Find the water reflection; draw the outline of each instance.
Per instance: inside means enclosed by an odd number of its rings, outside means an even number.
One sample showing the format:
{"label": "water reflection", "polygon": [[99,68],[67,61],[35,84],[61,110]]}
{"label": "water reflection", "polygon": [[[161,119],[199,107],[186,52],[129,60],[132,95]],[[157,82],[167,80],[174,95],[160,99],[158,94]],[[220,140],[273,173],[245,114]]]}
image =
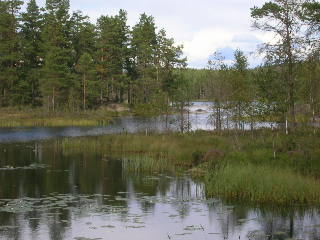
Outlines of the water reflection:
{"label": "water reflection", "polygon": [[99,153],[81,152],[70,154],[63,153],[53,141],[44,143],[12,144],[0,144],[0,239],[11,239],[24,240],[39,239],[43,240],[50,239],[131,239],[135,240],[154,239],[241,239],[319,239],[320,220],[318,210],[313,209],[309,210],[280,210],[260,208],[252,208],[244,203],[233,205],[226,204],[216,199],[206,199],[204,185],[191,179],[187,176],[177,177],[168,173],[138,174],[129,173],[122,161],[106,157]]}
{"label": "water reflection", "polygon": [[[95,136],[109,134],[115,134],[129,132],[127,133],[147,132],[181,131],[179,124],[181,123],[179,115],[171,115],[167,118],[163,116],[147,118],[143,117],[123,117],[115,119],[114,123],[113,123],[108,126],[86,127],[45,127],[23,128],[0,128],[0,142],[24,142],[29,141],[49,139],[61,137]],[[214,130],[215,126],[214,122],[210,121],[212,102],[195,102],[190,108],[190,114],[184,115],[184,120],[189,122],[190,128],[191,131],[200,130]],[[230,120],[224,122],[223,129],[235,129],[236,124]],[[253,128],[271,127],[273,123],[264,122],[254,124]],[[250,129],[251,125],[248,123],[244,123],[244,129]]]}

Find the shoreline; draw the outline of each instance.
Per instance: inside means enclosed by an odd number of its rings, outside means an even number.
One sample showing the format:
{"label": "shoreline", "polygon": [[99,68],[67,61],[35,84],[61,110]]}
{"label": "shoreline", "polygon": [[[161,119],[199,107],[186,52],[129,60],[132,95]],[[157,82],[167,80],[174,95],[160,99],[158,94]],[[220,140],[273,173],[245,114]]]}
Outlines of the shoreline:
{"label": "shoreline", "polygon": [[106,126],[112,123],[113,119],[117,117],[132,115],[129,109],[122,106],[121,107],[111,108],[111,107],[94,110],[82,111],[69,112],[65,111],[49,112],[42,108],[18,109],[10,108],[0,109],[0,128],[23,127],[77,127],[102,126]]}
{"label": "shoreline", "polygon": [[[213,132],[200,131],[190,134],[169,133],[165,134],[151,134],[147,136],[142,134],[136,134],[110,135],[95,137],[67,138],[59,140],[59,144],[64,151],[70,153],[77,153],[86,146],[87,151],[99,152],[106,156],[110,156],[122,159],[131,159],[132,171],[160,172],[166,170],[188,173],[194,177],[204,180],[208,197],[220,197],[229,200],[247,201],[253,204],[298,205],[309,205],[314,206],[320,204],[320,183],[319,179],[320,165],[320,147],[319,136],[309,137],[308,141],[301,135],[294,136],[295,143],[288,144],[292,141],[291,137],[278,134],[276,138],[276,148],[273,147],[274,136],[271,131],[256,130],[253,137],[250,132],[235,136],[233,132],[217,134]],[[298,145],[306,150],[292,150],[292,145]]]}

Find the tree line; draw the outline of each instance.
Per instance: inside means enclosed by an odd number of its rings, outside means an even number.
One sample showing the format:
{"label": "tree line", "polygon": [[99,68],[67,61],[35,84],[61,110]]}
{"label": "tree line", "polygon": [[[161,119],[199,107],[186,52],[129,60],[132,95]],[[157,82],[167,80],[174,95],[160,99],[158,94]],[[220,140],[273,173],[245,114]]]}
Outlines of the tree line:
{"label": "tree line", "polygon": [[45,106],[49,111],[62,110],[76,111],[96,108],[111,103],[121,103],[125,101],[133,105],[146,104],[152,102],[155,98],[168,99],[169,91],[175,80],[174,69],[185,67],[186,59],[182,57],[182,46],[177,46],[172,38],[168,37],[164,29],[157,30],[154,18],[145,14],[141,15],[138,23],[131,28],[127,23],[127,12],[121,9],[118,14],[113,16],[102,16],[98,19],[96,24],[92,24],[89,18],[79,11],[71,13],[69,0],[47,0],[44,8],[40,8],[34,0],[28,2],[26,10],[22,13],[21,8],[24,2],[19,0],[0,0],[0,106]]}
{"label": "tree line", "polygon": [[210,60],[206,69],[200,70],[192,69],[186,70],[188,76],[192,76],[192,81],[193,90],[191,94],[193,99],[203,99],[213,101],[212,114],[212,120],[217,131],[225,127],[230,119],[235,121],[235,129],[244,129],[244,123],[250,123],[252,128],[257,119],[272,122],[280,122],[284,124],[287,133],[296,129],[297,125],[315,126],[320,119],[320,47],[319,43],[320,25],[320,2],[311,0],[272,0],[259,7],[252,7],[251,12],[254,30],[271,33],[274,38],[273,42],[263,44],[259,49],[259,53],[263,54],[264,60],[260,66],[253,68],[249,68],[248,57],[239,49],[234,52],[234,60],[232,64],[228,64],[223,56],[219,51],[214,53]]}
{"label": "tree line", "polygon": [[47,0],[44,8],[39,8],[34,0],[30,0],[25,11],[21,12],[22,0],[1,0],[0,7],[0,106],[43,106],[52,111],[60,110],[77,111],[96,108],[113,103],[121,103],[126,102],[143,113],[149,112],[166,116],[171,112],[172,107],[181,114],[181,131],[190,128],[184,114],[194,99],[205,99],[213,102],[211,119],[217,130],[221,129],[231,121],[235,122],[237,129],[244,129],[245,123],[250,123],[253,129],[255,120],[279,121],[285,123],[287,133],[294,130],[299,122],[304,122],[310,125],[310,119],[314,126],[319,119],[320,107],[320,63],[319,59],[320,3],[314,0],[272,0],[250,9],[254,29],[274,35],[273,41],[260,47],[259,53],[263,54],[264,62],[259,67],[249,68],[248,58],[241,49],[234,51],[234,64],[227,64],[221,53],[215,52],[204,70],[186,69],[186,60],[183,56],[183,47],[175,44],[174,40],[168,37],[164,29],[157,30],[153,16],[142,14],[138,23],[131,28],[127,23],[127,14],[123,9],[113,16],[101,16],[94,25],[87,16],[78,11],[71,14],[69,0]]}

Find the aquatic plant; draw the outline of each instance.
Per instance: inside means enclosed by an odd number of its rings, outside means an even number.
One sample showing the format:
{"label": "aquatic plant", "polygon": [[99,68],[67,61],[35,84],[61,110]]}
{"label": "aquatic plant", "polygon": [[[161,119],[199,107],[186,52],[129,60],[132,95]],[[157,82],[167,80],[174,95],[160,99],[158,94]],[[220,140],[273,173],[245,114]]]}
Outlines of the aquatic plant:
{"label": "aquatic plant", "polygon": [[213,132],[198,132],[186,134],[171,133],[163,134],[133,134],[111,135],[97,137],[67,138],[58,140],[54,143],[63,150],[64,154],[72,154],[87,151],[101,153],[104,159],[113,158],[125,159],[124,163],[127,170],[138,172],[145,171],[154,171],[158,172],[181,168],[187,170],[192,174],[198,177],[205,177],[209,195],[222,196],[237,199],[244,199],[254,202],[272,202],[281,204],[308,203],[315,203],[320,202],[320,189],[318,180],[320,169],[320,142],[317,135],[296,134],[295,136],[285,136],[278,132],[273,132],[269,130],[261,130],[252,132],[244,132],[240,134],[233,132],[225,132],[217,134]]}
{"label": "aquatic plant", "polygon": [[274,203],[287,205],[294,204],[320,204],[320,188],[319,181],[311,177],[304,176],[289,169],[278,169],[268,166],[255,166],[251,164],[246,165],[236,164],[230,164],[216,172],[208,172],[206,178],[206,191],[211,196],[222,196],[228,199],[239,200],[243,200],[255,203]]}

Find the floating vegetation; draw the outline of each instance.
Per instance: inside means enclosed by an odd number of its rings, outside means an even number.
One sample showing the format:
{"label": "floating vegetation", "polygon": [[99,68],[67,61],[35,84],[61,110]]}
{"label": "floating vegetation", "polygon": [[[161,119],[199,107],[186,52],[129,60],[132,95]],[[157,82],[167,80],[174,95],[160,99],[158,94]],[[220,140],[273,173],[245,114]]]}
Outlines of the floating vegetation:
{"label": "floating vegetation", "polygon": [[196,231],[200,230],[205,231],[204,227],[202,225],[196,226],[197,225],[192,225],[190,226],[186,226],[184,229],[184,231]]}
{"label": "floating vegetation", "polygon": [[130,226],[126,226],[126,228],[131,228],[136,229],[140,228],[144,228],[147,226],[140,226],[128,225]]}
{"label": "floating vegetation", "polygon": [[115,228],[115,226],[111,225],[107,225],[105,226],[101,226],[101,228]]}
{"label": "floating vegetation", "polygon": [[12,230],[17,229],[20,227],[18,226],[0,226],[0,230]]}
{"label": "floating vegetation", "polygon": [[251,218],[253,219],[238,219],[238,222],[241,223],[245,223],[251,221],[256,220],[256,218]]}
{"label": "floating vegetation", "polygon": [[127,202],[128,200],[128,198],[120,197],[118,196],[114,198],[116,199],[114,200],[119,201],[123,201]]}
{"label": "floating vegetation", "polygon": [[247,235],[247,237],[248,239],[257,240],[267,239],[268,236],[263,232],[265,231],[259,230],[255,230],[253,231],[249,231]]}
{"label": "floating vegetation", "polygon": [[48,165],[44,164],[37,163],[33,163],[28,166],[18,167],[9,166],[5,166],[1,168],[0,167],[0,171],[11,170],[27,170],[40,169],[44,169],[48,167]]}
{"label": "floating vegetation", "polygon": [[177,234],[173,234],[176,236],[180,236],[191,235],[193,233],[181,233]]}
{"label": "floating vegetation", "polygon": [[74,240],[102,240],[102,238],[93,238],[79,237],[75,237]]}

